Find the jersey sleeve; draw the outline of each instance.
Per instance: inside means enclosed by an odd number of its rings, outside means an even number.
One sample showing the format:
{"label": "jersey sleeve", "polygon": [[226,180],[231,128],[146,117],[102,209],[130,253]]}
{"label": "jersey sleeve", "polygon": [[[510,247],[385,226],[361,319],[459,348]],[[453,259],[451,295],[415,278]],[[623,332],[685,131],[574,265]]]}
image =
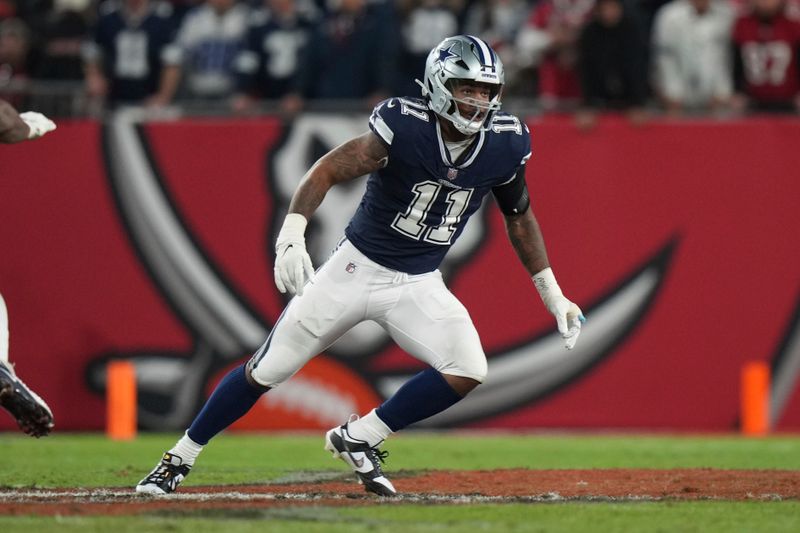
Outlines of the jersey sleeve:
{"label": "jersey sleeve", "polygon": [[525,165],[530,158],[532,153],[531,146],[531,137],[529,128],[524,122],[515,116],[508,114],[500,114],[494,118],[491,128],[494,132],[505,137],[505,143],[507,154],[503,159],[507,162],[503,171],[501,180],[497,185],[503,185],[512,181],[519,169]]}
{"label": "jersey sleeve", "polygon": [[423,102],[411,99],[394,97],[379,103],[374,109],[369,121],[369,127],[382,141],[386,145],[390,158],[408,159],[414,156],[413,146],[418,142],[421,129],[432,120],[431,115]]}
{"label": "jersey sleeve", "polygon": [[388,105],[396,99],[391,98],[381,102],[375,106],[369,119],[369,127],[383,142],[387,147],[391,147],[394,140],[394,130],[390,125],[397,121],[391,112],[392,108]]}

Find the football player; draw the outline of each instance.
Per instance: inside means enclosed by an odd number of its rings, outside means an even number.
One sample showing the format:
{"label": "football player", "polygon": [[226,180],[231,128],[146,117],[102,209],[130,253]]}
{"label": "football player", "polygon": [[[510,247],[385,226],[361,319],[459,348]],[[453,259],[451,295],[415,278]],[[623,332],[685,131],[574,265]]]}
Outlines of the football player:
{"label": "football player", "polygon": [[[390,434],[450,408],[484,380],[488,368],[480,339],[466,309],[444,284],[438,266],[488,192],[493,194],[505,218],[508,237],[546,306],[555,317],[567,349],[574,347],[584,318],[579,307],[563,296],[549,264],[541,232],[530,207],[524,168],[531,153],[528,127],[513,115],[500,112],[504,75],[502,61],[485,42],[471,35],[446,38],[428,54],[422,85],[422,98],[389,98],[376,106],[369,120],[369,131],[330,151],[311,167],[296,190],[276,243],[275,280],[278,290],[294,295],[263,345],[246,364],[234,369],[222,380],[183,437],[136,487],[137,493],[170,494],[189,473],[201,449],[214,436],[246,413],[263,393],[289,379],[312,357],[323,351],[354,325],[370,319],[381,325],[402,348],[431,367],[409,380],[387,401],[361,418],[356,416],[326,433],[325,448],[350,466],[367,491],[393,497],[397,491],[381,469],[386,453],[377,448]],[[308,222],[330,188],[366,174],[370,174],[365,194],[334,253],[315,274],[303,236]]]}
{"label": "football player", "polygon": [[[9,331],[7,310],[1,294],[0,296],[0,405],[15,418],[20,428],[26,433],[37,438],[48,434],[53,426],[53,415],[47,404],[18,377],[9,361],[8,350]],[[55,129],[55,124],[41,113],[27,112],[20,114],[8,103],[0,100],[0,143],[14,143],[40,137],[46,133]]]}

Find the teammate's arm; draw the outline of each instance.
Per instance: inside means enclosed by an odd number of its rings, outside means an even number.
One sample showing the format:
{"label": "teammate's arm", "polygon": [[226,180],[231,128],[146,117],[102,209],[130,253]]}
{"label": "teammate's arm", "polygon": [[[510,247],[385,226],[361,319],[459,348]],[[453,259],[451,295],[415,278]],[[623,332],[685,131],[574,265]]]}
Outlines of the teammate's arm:
{"label": "teammate's arm", "polygon": [[504,185],[493,188],[493,193],[504,216],[508,237],[518,257],[532,278],[545,306],[554,316],[567,349],[572,349],[576,343],[584,317],[579,307],[565,297],[556,281],[549,262],[541,229],[530,207],[529,197],[524,177],[525,167],[521,166],[514,178]]}
{"label": "teammate's arm", "polygon": [[382,168],[387,162],[388,152],[386,147],[374,133],[368,132],[337,147],[318,160],[309,170],[302,179],[290,202],[289,211],[285,219],[276,243],[276,258],[274,266],[275,283],[280,292],[302,295],[304,283],[313,276],[313,267],[305,246],[304,234],[307,222],[322,202],[328,190],[336,184],[352,180]]}
{"label": "teammate's arm", "polygon": [[4,101],[0,100],[0,142],[5,143],[14,143],[39,137],[56,128],[55,124],[40,113],[30,112],[19,114],[11,105]]}
{"label": "teammate's arm", "polygon": [[7,143],[13,143],[28,139],[29,127],[20,117],[16,111],[11,105],[4,101],[0,101],[0,142]]}

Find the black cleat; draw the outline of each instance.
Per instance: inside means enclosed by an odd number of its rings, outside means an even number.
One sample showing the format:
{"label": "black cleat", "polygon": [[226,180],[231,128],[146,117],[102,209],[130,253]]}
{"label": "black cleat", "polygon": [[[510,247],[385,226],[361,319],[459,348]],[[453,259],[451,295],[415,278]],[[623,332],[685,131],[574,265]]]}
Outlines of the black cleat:
{"label": "black cleat", "polygon": [[360,483],[364,485],[366,491],[382,496],[391,497],[396,496],[397,492],[393,485],[386,477],[382,471],[381,465],[389,453],[385,451],[381,451],[376,447],[370,447],[366,442],[357,440],[351,437],[347,431],[347,424],[328,430],[325,439],[325,449],[331,452],[334,458],[340,458],[354,471]]}
{"label": "black cleat", "polygon": [[184,465],[182,458],[176,455],[166,452],[157,466],[142,480],[137,485],[135,489],[137,493],[141,493],[155,495],[162,495],[169,494],[175,491],[179,485],[185,478],[190,473],[191,465]]}
{"label": "black cleat", "polygon": [[0,405],[8,411],[16,420],[21,430],[27,434],[38,438],[49,434],[54,425],[52,412],[44,400],[29,388],[16,375],[11,364],[0,361]]}

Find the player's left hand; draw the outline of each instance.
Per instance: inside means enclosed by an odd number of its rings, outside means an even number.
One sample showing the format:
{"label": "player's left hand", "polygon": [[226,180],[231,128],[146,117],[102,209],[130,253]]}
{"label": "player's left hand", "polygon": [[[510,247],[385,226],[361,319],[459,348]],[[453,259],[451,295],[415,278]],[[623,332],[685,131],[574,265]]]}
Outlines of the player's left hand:
{"label": "player's left hand", "polygon": [[28,125],[29,129],[28,139],[34,139],[42,136],[47,133],[56,129],[55,123],[42,114],[37,112],[29,112],[20,113],[20,118]]}
{"label": "player's left hand", "polygon": [[586,320],[580,308],[564,296],[552,273],[552,269],[548,267],[532,277],[534,283],[546,308],[556,319],[558,329],[564,341],[565,348],[569,350],[574,348],[581,330],[582,323]]}
{"label": "player's left hand", "polygon": [[573,349],[577,342],[578,337],[580,333],[582,324],[586,320],[580,308],[561,294],[552,298],[550,302],[546,304],[549,311],[553,314],[556,319],[559,332],[564,340],[565,348],[569,350]]}

